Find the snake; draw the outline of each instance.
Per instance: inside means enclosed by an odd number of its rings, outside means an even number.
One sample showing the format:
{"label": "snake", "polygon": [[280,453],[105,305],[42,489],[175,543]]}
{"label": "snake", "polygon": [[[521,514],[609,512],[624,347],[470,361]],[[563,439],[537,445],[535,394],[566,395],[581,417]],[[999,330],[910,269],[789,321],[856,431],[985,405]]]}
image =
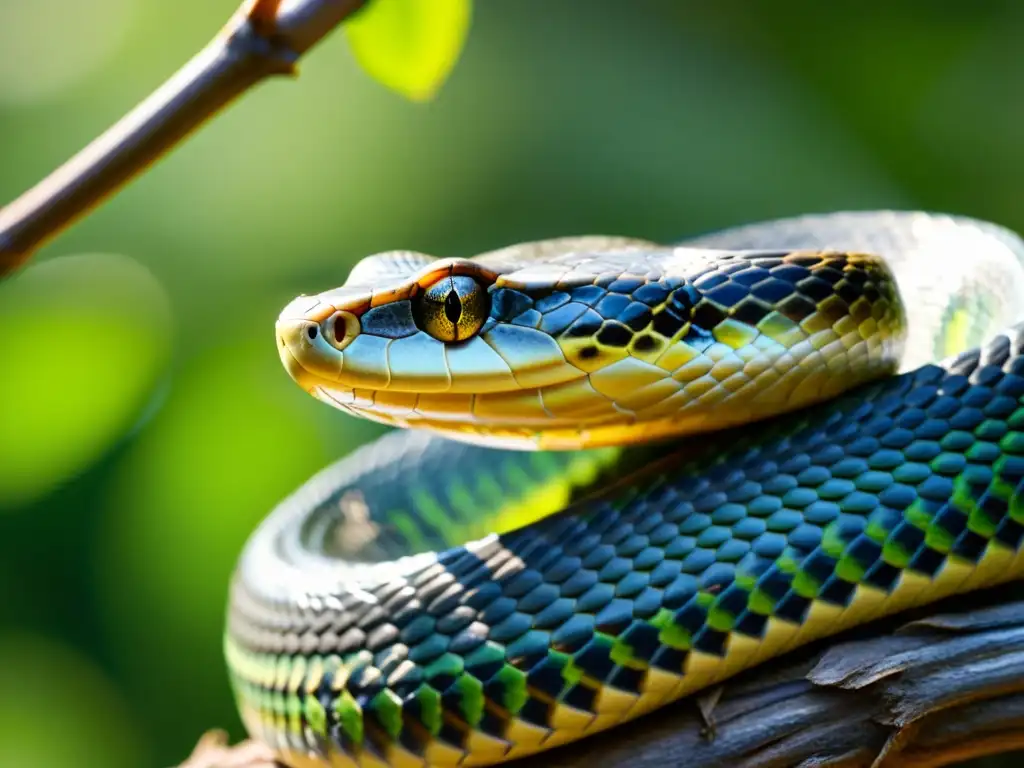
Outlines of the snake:
{"label": "snake", "polygon": [[803,645],[886,615],[1024,576],[1024,242],[1007,229],[971,218],[918,212],[868,211],[814,214],[741,226],[668,245],[624,237],[583,236],[524,243],[469,258],[439,258],[412,251],[392,251],[360,260],[341,287],[291,300],[276,322],[276,344],[283,366],[303,391],[347,414],[398,427],[321,471],[268,514],[244,546],[231,583],[223,649],[244,727],[290,766],[473,766],[514,760],[612,728]]}

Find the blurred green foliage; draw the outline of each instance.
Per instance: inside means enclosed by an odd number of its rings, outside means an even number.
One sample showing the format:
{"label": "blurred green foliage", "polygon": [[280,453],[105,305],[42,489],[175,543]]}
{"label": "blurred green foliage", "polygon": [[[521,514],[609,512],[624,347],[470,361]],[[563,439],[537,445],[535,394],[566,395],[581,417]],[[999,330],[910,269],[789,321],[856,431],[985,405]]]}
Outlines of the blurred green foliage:
{"label": "blurred green foliage", "polygon": [[[338,285],[361,255],[394,247],[461,256],[519,240],[583,232],[617,233],[664,239],[778,215],[849,208],[918,207],[977,215],[1022,230],[1024,87],[1024,11],[1013,3],[892,0],[851,4],[787,0],[772,3],[590,0],[586,3],[478,2],[464,55],[435,102],[413,105],[364,75],[341,34],[331,37],[307,58],[298,84],[270,83],[247,97],[147,175],[41,254],[34,264],[0,291],[0,765],[73,766],[165,765],[183,759],[203,729],[224,724],[240,737],[219,646],[226,587],[242,541],[271,506],[327,462],[380,432],[314,402],[294,387],[278,364],[271,331],[277,311],[294,295]],[[234,9],[236,0],[92,0],[0,1],[0,199],[12,199],[109,124],[203,45]]]}
{"label": "blurred green foliage", "polygon": [[469,28],[471,13],[471,0],[373,0],[343,26],[353,54],[367,72],[396,91],[416,101],[424,101],[433,97],[450,73],[462,51]]}

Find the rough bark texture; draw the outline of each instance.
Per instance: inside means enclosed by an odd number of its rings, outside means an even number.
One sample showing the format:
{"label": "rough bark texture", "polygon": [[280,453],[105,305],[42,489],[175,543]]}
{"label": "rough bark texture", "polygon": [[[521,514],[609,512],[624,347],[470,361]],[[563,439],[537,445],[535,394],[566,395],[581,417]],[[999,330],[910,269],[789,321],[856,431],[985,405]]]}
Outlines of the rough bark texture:
{"label": "rough bark texture", "polygon": [[[597,768],[605,766],[715,768],[781,768],[791,766],[842,768],[928,767],[955,764],[976,757],[1024,749],[1024,589],[1018,584],[963,597],[856,630],[764,665],[699,696],[679,702],[636,721],[574,744],[512,764],[518,768]],[[251,742],[228,748],[221,734],[207,734],[182,768],[276,768],[268,750]]]}

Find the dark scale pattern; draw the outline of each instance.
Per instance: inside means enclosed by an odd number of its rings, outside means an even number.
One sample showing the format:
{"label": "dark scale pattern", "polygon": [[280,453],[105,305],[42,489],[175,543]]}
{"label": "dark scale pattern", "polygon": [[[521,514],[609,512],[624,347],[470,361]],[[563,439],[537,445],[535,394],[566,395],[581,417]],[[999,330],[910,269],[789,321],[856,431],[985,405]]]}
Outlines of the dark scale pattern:
{"label": "dark scale pattern", "polygon": [[[608,690],[626,696],[669,696],[663,680],[683,680],[670,695],[684,691],[688,674],[709,683],[716,658],[725,656],[736,642],[769,641],[774,623],[802,624],[817,605],[840,612],[850,605],[876,604],[908,578],[941,579],[947,569],[1005,558],[974,586],[1015,575],[1005,567],[1024,538],[1024,326],[980,350],[857,391],[825,406],[782,418],[761,429],[724,435],[660,459],[614,488],[519,532],[493,539],[472,551],[457,547],[416,573],[369,589],[379,606],[345,593],[299,605],[266,605],[236,583],[228,652],[242,704],[263,717],[256,729],[272,742],[315,750],[373,751],[388,760],[398,748],[420,755],[432,745],[463,751],[474,732],[501,755],[526,728],[582,727]],[[818,262],[763,256],[710,289],[727,304],[726,284],[766,285],[763,275],[805,287]],[[673,293],[629,280],[632,295],[664,303]],[[850,276],[833,262],[817,279],[840,284]],[[650,448],[624,457],[621,467],[650,461]],[[465,461],[490,462],[487,451],[474,449]],[[449,457],[450,444],[437,442],[427,447]],[[549,300],[562,309],[576,299]]]}
{"label": "dark scale pattern", "polygon": [[754,252],[727,253],[685,282],[677,276],[617,274],[602,276],[589,283],[532,296],[529,292],[505,287],[493,290],[491,315],[483,330],[498,322],[538,329],[557,338],[587,342],[569,355],[589,370],[585,361],[599,359],[603,349],[622,350],[641,356],[658,354],[673,340],[693,341],[706,338],[727,318],[755,328],[775,311],[796,324],[818,315],[822,323],[830,326],[848,314],[859,324],[867,319],[884,320],[896,305],[891,276],[874,260],[840,253],[816,252]]}

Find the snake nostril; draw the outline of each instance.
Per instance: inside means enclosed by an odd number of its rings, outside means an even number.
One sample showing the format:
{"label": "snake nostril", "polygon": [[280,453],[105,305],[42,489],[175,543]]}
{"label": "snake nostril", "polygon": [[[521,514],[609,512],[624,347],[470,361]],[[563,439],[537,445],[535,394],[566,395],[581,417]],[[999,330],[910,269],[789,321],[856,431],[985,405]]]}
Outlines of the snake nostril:
{"label": "snake nostril", "polygon": [[360,321],[353,313],[343,310],[338,310],[332,316],[322,323],[321,331],[325,340],[339,351],[344,350],[360,332]]}
{"label": "snake nostril", "polygon": [[317,325],[308,325],[306,331],[307,338],[311,341],[315,341],[318,337],[319,329]]}

